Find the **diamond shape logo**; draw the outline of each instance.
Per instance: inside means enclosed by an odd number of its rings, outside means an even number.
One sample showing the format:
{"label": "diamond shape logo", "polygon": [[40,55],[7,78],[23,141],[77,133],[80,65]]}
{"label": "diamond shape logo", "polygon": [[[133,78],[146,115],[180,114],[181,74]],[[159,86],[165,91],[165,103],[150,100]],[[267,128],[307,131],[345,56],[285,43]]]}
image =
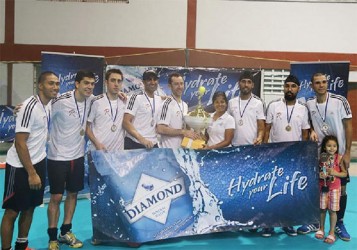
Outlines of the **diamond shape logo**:
{"label": "diamond shape logo", "polygon": [[145,217],[158,222],[165,225],[167,218],[168,214],[171,205],[171,201],[181,196],[186,194],[183,176],[170,182],[166,181],[144,174],[142,174],[138,183],[133,199],[131,203],[125,206],[124,214],[130,223],[134,223],[143,217]]}

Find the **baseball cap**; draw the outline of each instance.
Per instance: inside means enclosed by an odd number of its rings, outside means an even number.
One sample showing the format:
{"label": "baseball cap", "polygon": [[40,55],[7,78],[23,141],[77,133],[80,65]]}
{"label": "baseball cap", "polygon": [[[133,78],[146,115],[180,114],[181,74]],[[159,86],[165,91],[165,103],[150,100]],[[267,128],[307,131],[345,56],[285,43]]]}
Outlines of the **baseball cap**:
{"label": "baseball cap", "polygon": [[143,74],[143,80],[148,80],[152,78],[156,79],[155,80],[159,78],[157,74],[154,70],[146,70]]}

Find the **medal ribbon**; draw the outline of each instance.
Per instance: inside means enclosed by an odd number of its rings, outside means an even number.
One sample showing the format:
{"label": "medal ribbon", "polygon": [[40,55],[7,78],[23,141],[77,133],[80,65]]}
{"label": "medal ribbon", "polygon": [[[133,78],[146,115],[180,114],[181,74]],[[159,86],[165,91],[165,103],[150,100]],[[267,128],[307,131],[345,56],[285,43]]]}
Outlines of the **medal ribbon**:
{"label": "medal ribbon", "polygon": [[80,121],[80,124],[83,129],[83,127],[84,119],[86,111],[86,100],[85,98],[85,103],[83,115],[82,120],[81,118],[78,105],[75,97],[75,90],[73,94],[74,98],[74,99],[76,106]]}
{"label": "medal ribbon", "polygon": [[294,105],[289,116],[288,111],[288,106],[285,101],[286,106],[287,118],[288,125],[290,125],[290,123],[292,116],[296,103]]}
{"label": "medal ribbon", "polygon": [[42,102],[41,97],[40,99],[39,95],[37,95],[37,99],[39,100],[42,105],[44,111],[45,111],[47,122],[47,126],[48,132],[49,134],[50,128],[50,110],[48,114],[47,115],[47,111],[43,103]]}
{"label": "medal ribbon", "polygon": [[248,105],[252,98],[252,95],[251,95],[243,110],[242,114],[241,111],[240,99],[241,101],[240,96],[238,100],[239,102],[239,109],[240,117],[242,118]]}
{"label": "medal ribbon", "polygon": [[324,123],[325,123],[325,122],[327,115],[327,108],[329,100],[329,93],[327,93],[327,98],[325,108],[324,117],[322,116],[319,110],[317,103],[317,97],[316,100],[316,104],[315,102],[316,108],[317,110],[320,116],[320,117]]}
{"label": "medal ribbon", "polygon": [[107,94],[106,92],[106,95],[110,106],[111,112],[111,118],[113,122],[113,124],[114,124],[117,117],[119,104],[118,101],[118,97],[117,99],[117,103],[116,112],[113,120],[113,111],[112,107],[111,102]]}
{"label": "medal ribbon", "polygon": [[[183,102],[181,99],[181,107],[175,97],[172,95],[172,97],[176,102],[180,110],[182,117],[183,120],[183,116],[184,108]],[[182,110],[181,108],[182,105]]]}
{"label": "medal ribbon", "polygon": [[150,100],[146,93],[144,91],[144,94],[148,102],[149,102],[152,113],[152,120],[154,120],[155,106],[155,96],[154,94],[153,100],[153,104],[151,104]]}

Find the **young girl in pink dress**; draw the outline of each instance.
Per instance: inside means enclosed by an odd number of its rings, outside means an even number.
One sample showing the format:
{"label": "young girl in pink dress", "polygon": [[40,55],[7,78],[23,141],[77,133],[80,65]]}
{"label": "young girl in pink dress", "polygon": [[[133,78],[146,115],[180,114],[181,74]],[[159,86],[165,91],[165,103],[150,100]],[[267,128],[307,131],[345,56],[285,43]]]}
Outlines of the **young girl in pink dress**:
{"label": "young girl in pink dress", "polygon": [[[341,184],[340,177],[346,177],[347,173],[342,161],[340,161],[342,156],[338,154],[338,141],[336,137],[331,135],[327,135],[323,140],[321,145],[320,164],[320,174],[319,172],[320,180],[319,184],[320,188],[320,227],[314,236],[318,239],[324,239],[324,243],[333,244],[335,241],[335,235],[334,231],[337,220],[337,216],[336,212],[340,209],[340,204],[339,204],[341,192]],[[327,237],[325,239],[325,225],[326,213],[328,209],[330,221],[330,226]]]}

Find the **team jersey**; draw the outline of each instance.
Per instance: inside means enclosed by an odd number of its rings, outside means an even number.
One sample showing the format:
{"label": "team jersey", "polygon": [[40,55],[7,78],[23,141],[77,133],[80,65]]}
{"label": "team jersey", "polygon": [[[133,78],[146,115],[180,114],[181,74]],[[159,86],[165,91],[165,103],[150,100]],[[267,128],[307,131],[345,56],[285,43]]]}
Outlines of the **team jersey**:
{"label": "team jersey", "polygon": [[242,145],[253,144],[255,139],[257,138],[258,131],[257,120],[265,120],[265,105],[262,99],[257,96],[252,94],[250,99],[246,100],[241,100],[239,96],[231,99],[228,104],[228,113],[234,118],[235,122],[235,130],[234,137],[232,141],[232,146],[238,146]]}
{"label": "team jersey", "polygon": [[[125,108],[125,103],[119,98],[116,100],[109,100],[106,94],[102,94],[97,96],[92,100],[88,118],[88,122],[90,122],[92,131],[95,137],[110,151],[115,150],[124,150],[124,141],[125,131],[122,126],[123,119]],[[90,150],[96,150],[94,144],[90,144]]]}
{"label": "team jersey", "polygon": [[266,123],[271,125],[270,135],[269,138],[271,142],[296,141],[302,141],[302,130],[310,128],[309,120],[309,116],[307,106],[301,102],[297,100],[294,105],[286,105],[284,98],[280,98],[269,103],[267,110]]}
{"label": "team jersey", "polygon": [[[346,147],[345,129],[342,120],[352,118],[352,114],[350,106],[346,98],[340,95],[329,93],[328,92],[326,102],[319,104],[316,97],[309,98],[306,103],[309,110],[312,123],[314,129],[317,134],[319,146],[320,146],[323,139],[326,135],[333,135],[338,138],[339,148],[339,154],[343,155],[345,153]],[[327,127],[323,125],[327,123]]]}
{"label": "team jersey", "polygon": [[[181,100],[180,102],[176,101],[173,97],[169,97],[163,103],[161,111],[159,115],[158,124],[163,124],[175,129],[183,129],[184,125],[184,121],[183,117],[187,114],[188,110],[188,106],[185,102]],[[173,136],[161,135],[161,139],[159,143],[159,148],[177,148],[181,147],[181,143],[183,138],[182,136]]]}
{"label": "team jersey", "polygon": [[84,156],[85,148],[85,141],[84,134],[90,103],[93,96],[85,99],[87,100],[80,102],[76,101],[74,96],[75,90],[65,93],[52,100],[51,125],[50,130],[50,138],[48,150],[48,158],[52,160],[63,161],[67,161],[77,159]]}
{"label": "team jersey", "polygon": [[[133,126],[145,139],[149,140],[155,144],[157,144],[158,140],[157,136],[156,127],[159,112],[161,109],[162,101],[160,96],[154,95],[154,98],[150,98],[144,93],[140,93],[138,94],[133,94],[128,101],[127,106],[125,112],[134,116],[133,121]],[[128,133],[127,132],[127,137],[138,143],[140,143],[139,141]]]}
{"label": "team jersey", "polygon": [[[17,114],[16,119],[16,124],[15,133],[29,133],[28,139],[26,142],[31,160],[33,166],[43,160],[46,156],[46,147],[48,132],[48,124],[50,115],[51,103],[47,104],[46,106],[42,104],[38,96],[31,96],[30,98],[26,99]],[[12,166],[18,168],[24,168],[19,158],[14,143],[7,153],[6,162]]]}
{"label": "team jersey", "polygon": [[212,121],[207,129],[207,132],[209,136],[209,141],[208,139],[207,145],[210,146],[217,144],[223,141],[224,140],[225,130],[228,129],[235,129],[235,122],[233,117],[226,112],[224,114],[215,121],[213,121],[214,112],[211,116],[212,117]]}

